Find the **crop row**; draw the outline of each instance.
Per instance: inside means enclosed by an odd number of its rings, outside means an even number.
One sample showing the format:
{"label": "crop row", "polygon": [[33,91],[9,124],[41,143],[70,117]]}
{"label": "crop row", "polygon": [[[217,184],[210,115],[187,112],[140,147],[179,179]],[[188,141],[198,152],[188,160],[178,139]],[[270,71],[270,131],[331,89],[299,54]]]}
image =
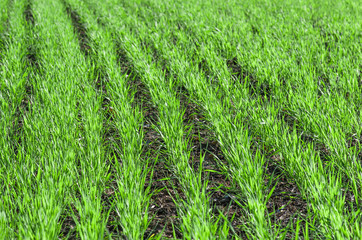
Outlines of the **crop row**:
{"label": "crop row", "polygon": [[[0,148],[0,180],[2,192],[0,199],[0,230],[2,239],[44,239],[67,238],[93,239],[114,238],[134,239],[172,237],[188,239],[214,239],[247,238],[258,239],[294,238],[360,239],[362,234],[360,213],[362,172],[360,158],[360,76],[361,36],[358,30],[361,19],[361,9],[356,2],[327,2],[261,1],[250,3],[235,1],[171,1],[145,0],[133,2],[110,0],[99,1],[91,0],[14,0],[0,2],[1,35]],[[167,191],[173,203],[175,216],[170,216],[171,222],[156,222],[158,214],[153,209],[162,190]],[[221,194],[228,203],[225,208],[219,208],[212,201]],[[155,142],[146,136],[149,126],[154,130]],[[145,104],[151,106],[154,119],[148,119]],[[147,99],[137,100],[139,91],[147,91]],[[221,151],[217,152],[201,145],[205,141]],[[164,188],[152,189],[157,181],[165,184]],[[170,174],[160,179],[155,179],[161,172]],[[190,117],[198,120],[203,132]],[[224,182],[214,181],[216,175]],[[238,212],[229,212],[235,206]]]}

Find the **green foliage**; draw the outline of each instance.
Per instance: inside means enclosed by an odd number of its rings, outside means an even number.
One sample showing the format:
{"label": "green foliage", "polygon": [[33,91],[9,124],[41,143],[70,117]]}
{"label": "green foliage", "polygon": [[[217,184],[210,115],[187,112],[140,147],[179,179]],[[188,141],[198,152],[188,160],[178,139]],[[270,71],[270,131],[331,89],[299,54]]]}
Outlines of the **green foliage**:
{"label": "green foliage", "polygon": [[[163,238],[162,232],[150,234],[150,223],[155,220],[150,208],[154,194],[151,189],[155,161],[164,161],[171,174],[172,195],[177,211],[174,233],[179,232],[184,239],[292,239],[361,239],[361,185],[362,181],[361,146],[361,45],[362,5],[357,1],[243,1],[147,0],[129,1],[107,0],[14,0],[0,2],[0,186],[0,239],[45,239],[66,238],[89,239],[124,239]],[[213,194],[204,164],[206,152],[201,152],[199,166],[195,169],[191,132],[197,127],[186,121],[184,97],[202,111],[203,122],[219,145],[224,158],[218,161],[219,170],[230,182],[234,201],[242,211],[240,225],[233,224],[233,218],[211,205]],[[270,212],[269,207],[277,193],[277,177],[268,172],[270,165],[277,166],[282,175],[297,188],[298,198],[305,203],[305,211],[290,218],[288,226],[274,220],[275,212]],[[148,156],[144,127],[144,110],[135,99],[130,71],[149,93],[156,118],[152,126],[159,136],[160,149],[155,156]],[[119,63],[127,61],[128,67]],[[182,98],[178,89],[184,90]]]}

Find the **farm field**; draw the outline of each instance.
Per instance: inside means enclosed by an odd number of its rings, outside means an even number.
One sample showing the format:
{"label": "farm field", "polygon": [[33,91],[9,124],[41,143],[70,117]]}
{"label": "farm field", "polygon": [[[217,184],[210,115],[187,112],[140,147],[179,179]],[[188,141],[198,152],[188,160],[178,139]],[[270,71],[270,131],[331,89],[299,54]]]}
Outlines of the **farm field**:
{"label": "farm field", "polygon": [[0,239],[295,239],[362,239],[362,111],[362,3],[357,0],[283,1],[273,0],[229,1],[207,0],[131,0],[0,0]]}

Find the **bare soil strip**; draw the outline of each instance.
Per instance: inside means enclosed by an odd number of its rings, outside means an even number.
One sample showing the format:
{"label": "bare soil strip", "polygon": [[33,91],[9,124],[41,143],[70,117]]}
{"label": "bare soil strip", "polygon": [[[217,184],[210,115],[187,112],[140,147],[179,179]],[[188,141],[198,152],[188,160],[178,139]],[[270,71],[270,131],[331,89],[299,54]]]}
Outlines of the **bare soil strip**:
{"label": "bare soil strip", "polygon": [[269,101],[271,96],[273,95],[273,91],[271,87],[268,83],[261,83],[259,87],[259,85],[258,80],[249,72],[243,69],[241,65],[238,62],[237,57],[234,57],[234,58],[227,60],[226,63],[233,77],[233,80],[239,84],[245,82],[243,81],[248,81],[247,84],[249,91],[250,95],[252,96],[256,95],[261,97],[263,101]]}
{"label": "bare soil strip", "polygon": [[90,48],[89,43],[90,38],[88,36],[86,28],[79,15],[76,11],[72,10],[70,6],[66,2],[65,0],[62,0],[62,2],[65,6],[66,10],[72,21],[73,27],[74,25],[74,30],[75,30],[78,37],[80,47],[82,52],[87,56],[89,55]]}
{"label": "bare soil strip", "polygon": [[26,6],[25,13],[24,11],[25,18],[28,24],[30,25],[34,25],[34,18],[32,10],[32,4],[31,0],[29,0]]}
{"label": "bare soil strip", "polygon": [[[153,171],[149,174],[145,188],[150,187],[152,193],[149,214],[152,217],[147,230],[144,236],[145,239],[163,232],[164,237],[173,238],[173,225],[177,219],[177,211],[176,206],[173,200],[175,196],[172,186],[178,183],[171,177],[172,173],[168,168],[166,164],[166,156],[164,153],[166,149],[163,147],[164,143],[161,136],[153,127],[157,125],[158,113],[157,108],[152,101],[152,98],[148,89],[136,72],[131,61],[128,58],[121,44],[118,44],[118,51],[119,65],[123,73],[128,75],[129,85],[131,89],[131,93],[134,93],[134,106],[141,106],[142,111],[144,118],[143,128],[145,133],[144,138],[144,149],[142,159],[149,159],[149,167],[153,167]],[[181,233],[175,229],[176,237],[181,238]]]}

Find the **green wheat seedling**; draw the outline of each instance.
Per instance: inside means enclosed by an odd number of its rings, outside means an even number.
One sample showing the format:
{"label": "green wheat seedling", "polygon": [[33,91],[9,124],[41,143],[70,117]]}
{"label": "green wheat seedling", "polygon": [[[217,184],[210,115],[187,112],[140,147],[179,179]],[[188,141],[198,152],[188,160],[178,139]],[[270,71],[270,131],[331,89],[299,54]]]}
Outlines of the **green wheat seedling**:
{"label": "green wheat seedling", "polygon": [[[243,117],[242,113],[237,116],[233,116],[227,113],[223,105],[219,100],[216,93],[213,91],[212,87],[208,87],[205,80],[197,80],[203,77],[200,75],[195,75],[188,69],[187,60],[180,60],[185,58],[176,54],[181,54],[172,50],[172,53],[166,52],[170,48],[166,48],[166,42],[160,49],[165,49],[165,55],[176,57],[170,61],[173,71],[184,74],[179,77],[179,81],[183,83],[195,97],[197,95],[197,102],[204,108],[218,138],[224,154],[227,158],[228,164],[227,168],[230,174],[230,176],[241,189],[242,196],[245,197],[251,217],[252,234],[264,238],[269,238],[271,234],[268,229],[264,214],[265,210],[263,186],[263,172],[262,167],[264,163],[263,157],[258,153],[254,156],[252,155],[249,138],[247,131],[239,119]],[[154,42],[160,42],[160,39],[155,39]]]}
{"label": "green wheat seedling", "polygon": [[82,18],[85,19],[91,39],[91,45],[95,52],[94,59],[100,69],[103,69],[107,82],[105,82],[107,91],[111,104],[108,110],[114,119],[113,124],[119,135],[119,142],[114,143],[116,152],[120,154],[120,159],[114,159],[117,173],[116,178],[118,189],[115,189],[115,197],[114,206],[119,219],[117,225],[119,224],[122,228],[122,235],[126,236],[130,239],[141,239],[145,233],[148,225],[148,209],[150,196],[148,189],[144,189],[146,178],[148,173],[147,162],[140,157],[143,149],[143,133],[142,128],[143,118],[140,110],[132,107],[132,98],[130,94],[127,77],[121,73],[117,61],[116,47],[113,41],[111,34],[98,25],[96,19],[89,10],[85,9],[83,4],[79,1],[72,1],[68,1],[72,7],[80,13]]}
{"label": "green wheat seedling", "polygon": [[[8,29],[0,29],[1,41],[5,43],[4,46],[0,45],[1,49],[1,53],[0,58],[1,62],[0,73],[0,127],[1,131],[0,144],[0,182],[1,186],[0,211],[0,239],[8,239],[14,237],[14,232],[11,230],[17,225],[16,216],[16,203],[13,202],[17,194],[21,192],[23,187],[13,180],[18,177],[18,169],[13,167],[14,161],[21,167],[21,151],[17,144],[19,140],[21,132],[20,126],[17,123],[21,121],[20,117],[21,113],[21,105],[25,95],[25,84],[28,71],[24,60],[27,45],[26,42],[26,25],[23,13],[25,1],[18,1],[14,2],[10,12],[6,11],[8,5],[8,1],[2,1],[0,4],[0,16],[2,27],[7,25]],[[12,36],[6,40],[5,36]],[[8,24],[4,23],[8,18]]]}
{"label": "green wheat seedling", "polygon": [[[6,23],[9,17],[9,13],[8,8],[10,4],[10,2],[9,0],[5,0],[0,3],[0,24],[1,22],[0,31],[0,43],[2,44],[3,40],[4,42],[3,36],[6,30],[7,23],[6,25]],[[4,46],[0,45],[1,48],[4,48],[2,47]]]}
{"label": "green wheat seedling", "polygon": [[196,177],[188,162],[190,158],[190,151],[187,147],[187,142],[184,141],[185,132],[182,121],[183,110],[181,109],[178,101],[172,93],[172,81],[165,85],[164,75],[157,66],[152,63],[149,55],[147,56],[140,43],[138,43],[139,39],[130,34],[124,36],[122,43],[125,47],[127,52],[132,60],[136,69],[140,75],[145,77],[144,81],[150,90],[153,101],[157,104],[159,112],[159,122],[158,129],[165,143],[169,157],[170,164],[178,179],[181,185],[186,198],[185,204],[178,204],[183,223],[181,226],[182,231],[186,238],[211,238],[215,233],[215,229],[210,221],[210,216],[207,210],[208,205],[205,190],[205,186],[198,182]]}
{"label": "green wheat seedling", "polygon": [[[206,50],[205,52],[206,52],[205,56],[207,56],[208,62],[212,62],[211,67],[215,73],[220,73],[215,76],[223,80],[226,79],[231,79],[229,75],[227,78],[223,78],[223,76],[228,76],[223,73],[222,74],[222,69],[225,69],[225,66],[217,66],[220,61],[220,59],[212,59],[215,55],[216,54],[211,52],[211,53]],[[343,222],[345,220],[341,220],[342,222],[338,224],[338,216],[336,219],[336,223],[338,227],[331,231],[335,232],[337,228],[345,228],[343,227],[342,227],[344,223]],[[225,91],[231,91],[228,89],[230,89],[229,85],[224,81],[222,82],[223,86],[222,86]],[[232,101],[234,102],[240,102],[240,100],[238,99],[245,99],[245,94],[241,95],[239,93],[240,97],[240,98],[234,98],[236,99]],[[228,92],[225,96],[233,96],[235,97],[235,92]],[[212,46],[213,42],[209,41],[212,43],[208,43],[209,47],[211,44],[211,50],[215,50],[215,46]],[[260,121],[260,117],[257,115],[255,115],[257,121]],[[337,214],[341,214],[343,207],[339,207],[339,211],[341,212]],[[336,203],[341,201],[343,199],[340,199],[337,195],[336,197],[341,200],[337,200],[336,199]],[[332,199],[335,194],[330,192],[330,197],[331,195]],[[302,100],[303,99],[298,99],[298,100],[299,105]],[[224,51],[224,49],[222,49],[224,53],[231,52],[229,51]],[[206,33],[205,31],[203,36],[206,35],[207,37],[207,31]],[[311,92],[310,90],[308,91],[303,91],[306,93]],[[338,144],[338,146],[342,146],[345,144]],[[333,189],[337,189],[340,187],[333,187]],[[241,107],[245,108],[245,103],[243,102],[244,106]],[[203,47],[203,51],[204,50],[208,48]],[[337,127],[335,128],[332,129],[341,129]],[[269,66],[274,66],[278,64],[273,64],[275,65],[271,65]],[[351,153],[355,153],[355,149]],[[346,114],[342,115],[346,117]],[[336,181],[337,184],[340,181]],[[331,181],[334,182],[333,178]],[[318,191],[323,188],[319,188],[321,189],[315,191]],[[192,43],[190,41],[188,44]],[[358,228],[356,230],[358,233]],[[187,42],[185,45],[187,46]],[[340,103],[339,105],[336,106],[340,106]],[[334,192],[335,190],[331,191]],[[219,25],[218,28],[220,28]],[[182,37],[179,38],[182,39]],[[268,116],[265,117],[268,118]],[[213,39],[208,39],[211,40]],[[201,53],[203,52],[202,50]],[[193,54],[188,54],[191,55]],[[264,55],[267,56],[269,55]],[[216,65],[217,67],[214,66]],[[294,96],[296,95],[291,95]],[[341,148],[344,149],[346,148]],[[358,168],[357,171],[358,173]],[[357,196],[359,195],[354,195]]]}
{"label": "green wheat seedling", "polygon": [[[212,92],[204,92],[199,95],[207,96],[206,100],[202,101],[202,105],[206,104],[205,108],[209,108],[210,114],[213,118],[212,122],[216,122],[216,119],[218,119],[217,127],[222,129],[217,129],[219,135],[223,134],[222,138],[223,140],[222,145],[226,154],[230,154],[230,158],[234,160],[234,163],[230,162],[232,169],[232,176],[239,176],[237,181],[239,186],[249,186],[252,188],[245,191],[247,196],[247,192],[254,193],[258,196],[257,199],[262,199],[263,192],[261,188],[253,184],[259,182],[263,181],[263,172],[256,173],[247,171],[258,171],[262,169],[263,161],[261,157],[261,162],[256,161],[256,164],[261,164],[258,166],[250,166],[245,172],[245,176],[242,176],[239,168],[241,163],[240,158],[244,158],[249,155],[249,162],[252,162],[251,158],[252,158],[250,151],[247,134],[243,128],[244,126],[230,125],[233,121],[226,116],[224,118],[222,107],[216,97]],[[266,230],[261,230],[262,228],[266,229],[264,217],[264,210],[259,210],[263,208],[264,202],[260,201],[259,205],[255,207],[251,205],[250,206],[258,217],[254,222],[260,222],[255,225],[259,230],[258,234],[263,234],[265,238],[270,236],[270,233]],[[178,73],[189,72],[185,69],[181,68],[186,65],[183,61],[176,64],[172,65],[172,70]],[[241,139],[235,135],[225,135],[223,131],[230,133],[235,133],[239,132],[245,134]],[[238,147],[233,148],[234,144],[245,147],[244,152],[239,152]],[[175,52],[172,53],[165,50],[165,56],[176,56]],[[155,39],[154,42],[158,44],[163,42],[161,39]],[[250,179],[249,176],[255,176],[261,180]],[[183,79],[188,77],[183,74],[178,78]],[[165,49],[165,46],[160,45],[160,49]],[[255,187],[260,190],[253,190],[254,186]],[[245,141],[246,141],[239,145],[240,141]],[[245,182],[247,178],[251,182]],[[234,143],[234,139],[239,139]],[[255,197],[250,196],[250,200]],[[198,87],[200,89],[201,82]],[[230,130],[227,129],[229,125]],[[177,59],[180,59],[179,55]],[[175,69],[177,65],[178,69]],[[215,97],[213,100],[212,97]],[[264,233],[260,232],[264,231]]]}
{"label": "green wheat seedling", "polygon": [[[361,40],[362,6],[359,1],[291,1],[264,0],[252,1],[143,0],[131,1],[105,0],[2,0],[0,4],[0,190],[0,239],[159,239],[180,236],[184,239],[356,239],[362,238],[361,211],[361,113]],[[213,193],[220,180],[211,181],[216,170],[206,170],[206,151],[219,157],[218,166],[233,193],[230,201],[219,210],[220,201]],[[157,140],[150,147],[144,126],[147,119],[132,87],[139,80],[149,93],[148,104],[152,105]],[[164,161],[171,175],[162,177],[168,181],[166,189],[173,199],[172,212],[176,209],[176,216],[168,216],[170,206],[163,206],[166,197],[154,190],[153,173],[163,169],[153,168],[156,161]],[[200,129],[208,129],[206,135],[217,140],[217,150],[208,150],[200,143],[200,164],[195,168],[193,156],[199,149],[190,137],[191,133],[205,134]],[[186,122],[185,103],[201,109],[199,122]],[[285,179],[293,188],[292,192],[281,184],[273,184],[279,179]],[[163,150],[149,157],[148,151],[155,146]],[[275,167],[281,172],[275,176],[272,172]],[[273,210],[279,203],[284,206]],[[154,208],[162,207],[156,214]]]}

